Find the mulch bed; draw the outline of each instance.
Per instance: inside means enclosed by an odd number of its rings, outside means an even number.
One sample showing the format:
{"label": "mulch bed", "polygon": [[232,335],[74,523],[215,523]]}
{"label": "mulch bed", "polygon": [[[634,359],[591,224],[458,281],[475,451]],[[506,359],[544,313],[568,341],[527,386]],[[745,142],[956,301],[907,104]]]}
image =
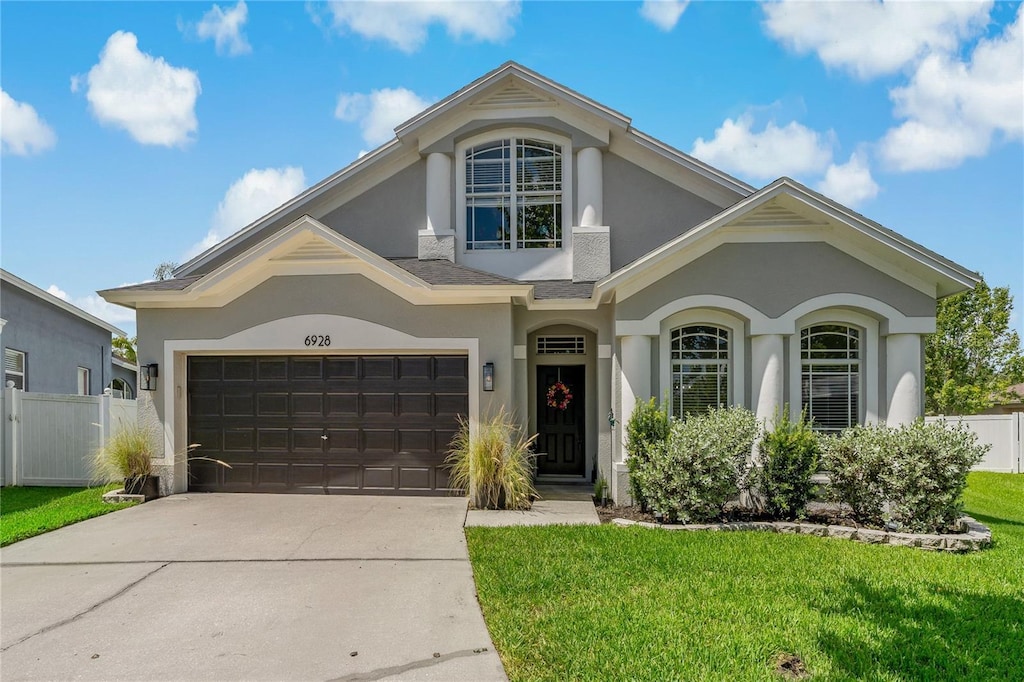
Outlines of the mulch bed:
{"label": "mulch bed", "polygon": [[[842,509],[830,504],[811,502],[801,522],[828,525],[838,525],[857,528],[863,527],[848,516]],[[595,499],[595,509],[602,524],[609,524],[616,518],[649,523],[664,523],[662,519],[655,517],[653,513],[643,511],[637,506],[600,505]],[[779,520],[749,508],[730,503],[720,517],[709,522],[733,522],[774,521]]]}

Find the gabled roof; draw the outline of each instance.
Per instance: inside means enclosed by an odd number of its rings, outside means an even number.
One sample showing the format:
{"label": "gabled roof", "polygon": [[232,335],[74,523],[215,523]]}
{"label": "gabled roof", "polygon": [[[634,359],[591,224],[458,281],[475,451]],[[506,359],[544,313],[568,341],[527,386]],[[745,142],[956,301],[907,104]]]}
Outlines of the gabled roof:
{"label": "gabled roof", "polygon": [[18,288],[27,293],[107,331],[114,335],[127,336],[126,332],[111,324],[24,280],[5,270],[0,269],[0,280]]}
{"label": "gabled roof", "polygon": [[[795,200],[798,211],[801,206],[825,218],[829,224],[845,227],[900,255],[917,266],[930,272],[939,298],[973,287],[981,278],[978,273],[973,272],[880,224],[787,177],[782,177],[697,226],[614,272],[596,284],[595,293],[606,293],[627,282],[672,261],[677,256],[693,250],[696,245],[728,226],[735,225],[776,198],[785,196]],[[807,221],[807,226],[815,226],[813,222]]]}

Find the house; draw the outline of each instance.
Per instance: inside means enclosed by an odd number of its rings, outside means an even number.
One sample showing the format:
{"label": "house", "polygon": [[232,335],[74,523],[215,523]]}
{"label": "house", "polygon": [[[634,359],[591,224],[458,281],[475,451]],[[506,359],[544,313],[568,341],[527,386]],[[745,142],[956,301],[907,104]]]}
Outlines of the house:
{"label": "house", "polygon": [[120,374],[115,374],[111,352],[111,335],[125,335],[124,331],[35,286],[5,270],[0,270],[0,338],[4,359],[4,385],[38,393],[99,395],[121,376],[124,384],[134,386],[134,373],[127,368],[118,368]]}
{"label": "house", "polygon": [[[155,390],[139,396],[149,417],[164,425],[163,471],[173,490],[439,494],[449,487],[442,461],[461,414],[472,424],[504,407],[538,438],[538,478],[553,481],[608,480],[615,500],[629,499],[623,425],[639,399],[666,396],[676,416],[724,403],[745,405],[767,419],[787,404],[795,414],[806,408],[822,429],[835,430],[858,422],[906,422],[922,414],[923,335],[934,330],[937,299],[972,287],[979,276],[787,177],[757,189],[634,129],[630,118],[515,63],[506,63],[397,127],[393,139],[177,269],[173,279],[99,292],[109,301],[137,309],[140,362],[159,371]],[[190,442],[232,468],[180,456]]]}
{"label": "house", "polygon": [[1006,392],[1011,396],[1015,396],[1017,399],[1011,399],[1006,402],[999,404],[982,411],[981,414],[1012,414],[1020,412],[1024,412],[1024,382],[1010,386]]}

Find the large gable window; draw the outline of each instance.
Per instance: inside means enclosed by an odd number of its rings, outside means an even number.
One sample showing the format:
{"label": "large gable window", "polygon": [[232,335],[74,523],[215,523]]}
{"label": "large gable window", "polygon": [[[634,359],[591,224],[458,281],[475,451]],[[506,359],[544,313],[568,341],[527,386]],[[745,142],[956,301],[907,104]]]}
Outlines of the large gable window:
{"label": "large gable window", "polygon": [[528,138],[507,138],[477,145],[465,151],[466,250],[508,250],[542,248],[562,248],[563,150],[559,144]]}
{"label": "large gable window", "polygon": [[860,403],[861,334],[858,328],[839,324],[821,324],[804,328],[801,332],[800,344],[801,362],[801,406],[813,423],[815,430],[829,432],[837,432],[859,423]]}
{"label": "large gable window", "polygon": [[729,372],[729,330],[709,325],[694,325],[673,329],[671,333],[671,401],[672,415],[678,417],[704,412],[710,407],[718,407],[728,404]]}

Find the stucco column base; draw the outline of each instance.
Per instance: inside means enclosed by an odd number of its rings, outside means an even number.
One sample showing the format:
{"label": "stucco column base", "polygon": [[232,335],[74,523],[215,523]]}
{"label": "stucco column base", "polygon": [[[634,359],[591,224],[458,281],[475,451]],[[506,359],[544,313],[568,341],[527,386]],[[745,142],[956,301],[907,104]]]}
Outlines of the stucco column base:
{"label": "stucco column base", "polygon": [[606,276],[610,273],[610,230],[608,226],[584,227],[576,226],[572,228],[573,248],[573,282],[590,282],[599,280]]}
{"label": "stucco column base", "polygon": [[439,232],[428,230],[419,230],[418,235],[418,259],[423,260],[431,260],[442,259],[455,262],[455,231]]}
{"label": "stucco column base", "polygon": [[630,481],[628,465],[624,462],[614,462],[612,466],[612,475],[610,485],[611,496],[615,504],[622,506],[629,506],[633,504],[630,489],[629,481]]}

